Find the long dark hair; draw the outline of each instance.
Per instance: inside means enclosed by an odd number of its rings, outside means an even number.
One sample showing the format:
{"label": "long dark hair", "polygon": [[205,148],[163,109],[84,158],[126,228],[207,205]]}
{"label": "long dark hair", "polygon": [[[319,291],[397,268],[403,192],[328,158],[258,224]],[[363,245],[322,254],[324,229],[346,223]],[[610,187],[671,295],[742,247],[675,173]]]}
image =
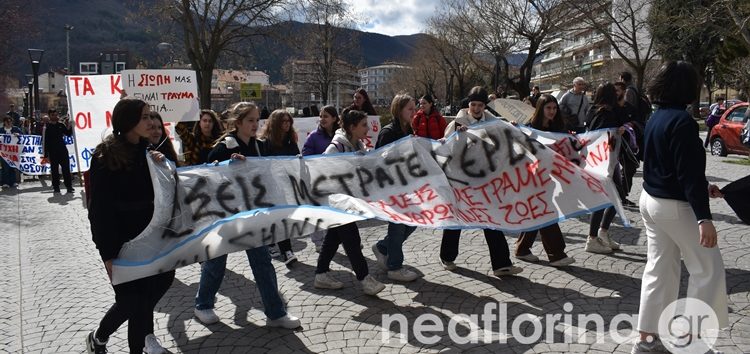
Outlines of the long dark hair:
{"label": "long dark hair", "polygon": [[700,77],[691,63],[683,61],[669,61],[662,65],[650,83],[647,91],[651,98],[652,102],[659,104],[664,104],[681,105],[685,106],[694,102],[698,99],[701,83]]}
{"label": "long dark hair", "polygon": [[125,97],[116,104],[112,112],[111,120],[113,129],[113,133],[105,137],[102,142],[95,147],[94,157],[102,161],[109,170],[116,171],[129,169],[133,164],[133,146],[126,139],[125,134],[134,128],[140,122],[144,107],[148,106],[145,101],[134,98]]}
{"label": "long dark hair", "polygon": [[199,118],[205,115],[210,115],[213,125],[211,132],[211,136],[207,138],[203,136],[200,126],[200,122],[196,122],[193,128],[193,135],[197,140],[202,141],[207,141],[212,142],[219,138],[218,137],[222,135],[223,131],[223,125],[214,111],[209,109],[202,109]]}
{"label": "long dark hair", "polygon": [[332,127],[332,131],[334,132],[340,128],[341,128],[341,120],[338,114],[338,112],[334,105],[327,105],[322,108],[321,112],[321,115],[324,111],[336,119],[335,120]]}
{"label": "long dark hair", "polygon": [[614,85],[608,82],[599,85],[596,90],[593,103],[597,111],[608,110],[613,110],[617,105],[617,94]]}
{"label": "long dark hair", "polygon": [[367,118],[367,114],[363,111],[351,110],[345,109],[342,113],[342,129],[346,132],[347,139],[351,139],[351,131],[352,127],[361,122],[362,120]]}
{"label": "long dark hair", "polygon": [[[553,96],[548,94],[543,94],[538,98],[535,110],[530,120],[530,126],[535,129],[554,132],[565,132],[565,125],[557,99]],[[557,108],[556,115],[546,128],[544,125],[545,119],[544,106],[550,103],[554,103]]]}
{"label": "long dark hair", "polygon": [[[297,144],[297,135],[293,125],[294,121],[290,113],[282,109],[277,109],[271,113],[259,136],[261,139],[265,139],[270,142],[271,145],[275,147],[282,147],[287,141],[291,141],[292,144]],[[283,121],[285,118],[290,120],[290,129],[287,133],[282,132]]]}
{"label": "long dark hair", "polygon": [[151,144],[152,149],[160,152],[166,156],[170,160],[177,163],[177,154],[172,142],[164,128],[164,123],[162,118],[158,112],[150,112],[150,116],[153,121],[157,121],[161,128],[162,133],[158,143],[156,144]]}
{"label": "long dark hair", "polygon": [[358,107],[358,110],[365,112],[367,114],[373,115],[377,114],[370,100],[369,96],[366,91],[362,88],[357,88],[354,93],[358,93],[364,97],[364,102],[361,107]]}

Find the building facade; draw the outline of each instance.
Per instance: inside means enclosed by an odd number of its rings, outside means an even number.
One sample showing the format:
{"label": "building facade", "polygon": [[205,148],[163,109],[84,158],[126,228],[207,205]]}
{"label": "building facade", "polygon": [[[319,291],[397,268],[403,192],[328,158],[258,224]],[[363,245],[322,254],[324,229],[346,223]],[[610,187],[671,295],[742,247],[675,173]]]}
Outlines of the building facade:
{"label": "building facade", "polygon": [[405,70],[410,69],[407,66],[396,63],[383,63],[385,64],[365,68],[358,71],[360,80],[360,86],[366,90],[372,104],[376,106],[389,106],[395,93],[390,91],[390,85],[387,84],[392,78]]}
{"label": "building facade", "polygon": [[351,104],[354,91],[360,86],[360,82],[356,67],[339,59],[333,67],[333,79],[327,91],[328,101],[323,101],[319,66],[315,62],[308,60],[289,60],[284,66],[283,70],[287,81],[287,85],[290,102],[290,107],[294,107],[298,113],[307,107],[315,105],[319,108],[327,104],[332,104],[339,108],[347,106]]}

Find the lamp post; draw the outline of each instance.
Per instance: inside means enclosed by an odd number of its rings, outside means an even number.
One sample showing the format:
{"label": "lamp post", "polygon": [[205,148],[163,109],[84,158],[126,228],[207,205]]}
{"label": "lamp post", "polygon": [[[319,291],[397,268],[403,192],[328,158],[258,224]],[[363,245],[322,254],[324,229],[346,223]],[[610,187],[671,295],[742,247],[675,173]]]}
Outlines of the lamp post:
{"label": "lamp post", "polygon": [[40,63],[44,53],[44,50],[40,49],[33,49],[29,48],[28,52],[32,67],[34,78],[33,85],[34,83],[34,114],[38,110],[40,105],[39,88],[39,81],[38,79]]}
{"label": "lamp post", "polygon": [[23,113],[24,117],[30,118],[28,113],[29,109],[29,101],[30,103],[29,94],[29,88],[27,87],[23,87],[22,89],[24,93],[24,104]]}
{"label": "lamp post", "polygon": [[27,118],[35,118],[34,115],[34,99],[36,95],[33,94],[34,87],[33,82],[34,81],[29,80],[27,87],[29,94],[29,98],[28,103],[29,109]]}
{"label": "lamp post", "polygon": [[71,70],[70,55],[70,33],[74,28],[74,26],[67,24],[63,26],[66,31],[66,74],[70,74]]}

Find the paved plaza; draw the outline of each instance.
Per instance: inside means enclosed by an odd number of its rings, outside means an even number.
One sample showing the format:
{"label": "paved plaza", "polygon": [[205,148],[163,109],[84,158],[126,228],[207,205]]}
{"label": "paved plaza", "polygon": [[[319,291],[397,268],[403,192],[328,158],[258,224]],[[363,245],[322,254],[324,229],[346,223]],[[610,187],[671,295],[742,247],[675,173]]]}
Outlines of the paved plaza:
{"label": "paved plaza", "polygon": [[[292,245],[300,260],[291,270],[274,260],[281,292],[288,303],[288,311],[302,319],[302,329],[292,330],[265,328],[260,298],[244,253],[230,254],[227,273],[217,298],[216,310],[223,322],[206,327],[192,316],[200,269],[197,263],[180,269],[172,286],[155,310],[155,334],[171,353],[248,353],[252,352],[359,353],[467,352],[520,353],[628,353],[633,342],[618,343],[608,336],[597,344],[595,334],[580,328],[578,339],[565,338],[566,325],[560,324],[542,329],[553,336],[528,345],[520,338],[508,337],[495,320],[490,329],[491,341],[462,344],[451,341],[447,326],[428,334],[441,337],[427,345],[410,331],[418,315],[430,314],[447,325],[455,314],[480,315],[488,302],[507,305],[507,329],[518,314],[544,315],[549,314],[602,314],[607,331],[615,314],[637,314],[642,271],[645,263],[646,239],[640,215],[634,210],[626,212],[634,227],[624,228],[618,218],[610,232],[624,249],[609,256],[583,252],[588,225],[588,216],[568,220],[560,224],[568,243],[567,253],[577,260],[570,268],[557,269],[549,266],[538,240],[533,250],[542,260],[536,265],[517,260],[516,264],[526,269],[518,277],[492,277],[487,247],[479,231],[464,231],[456,272],[445,271],[439,263],[440,231],[418,229],[404,245],[405,263],[425,275],[413,283],[393,283],[376,264],[370,246],[387,232],[384,222],[367,222],[361,230],[370,272],[387,286],[377,297],[364,295],[341,248],[331,268],[346,287],[341,290],[320,290],[312,287],[317,256],[308,237],[295,240]],[[86,334],[95,327],[115,298],[92,240],[80,186],[74,196],[53,195],[48,181],[36,180],[25,181],[18,190],[3,190],[0,196],[0,353],[83,353]],[[750,352],[750,226],[741,223],[722,199],[710,201],[726,268],[730,311],[730,327],[717,341],[716,348],[727,353]],[[724,162],[743,158],[735,156],[724,158],[708,156],[708,180],[721,186],[750,173],[750,167]],[[383,340],[382,315],[404,314],[410,330],[402,341],[394,324],[389,341]],[[125,325],[110,339],[109,352],[120,353],[127,349]],[[639,170],[630,200],[637,201],[641,190],[641,174]],[[462,321],[456,327],[457,334],[467,336],[472,328]],[[527,320],[519,331],[529,337],[535,328]],[[508,234],[507,238],[512,250],[517,234]],[[682,296],[684,296],[687,276],[683,266]],[[630,328],[620,326],[619,333],[630,333]]]}

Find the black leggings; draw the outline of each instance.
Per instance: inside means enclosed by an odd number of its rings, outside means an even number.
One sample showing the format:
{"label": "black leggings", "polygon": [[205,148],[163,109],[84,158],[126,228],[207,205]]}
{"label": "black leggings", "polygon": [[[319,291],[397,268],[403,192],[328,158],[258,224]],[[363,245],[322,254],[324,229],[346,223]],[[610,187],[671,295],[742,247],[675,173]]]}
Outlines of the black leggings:
{"label": "black leggings", "polygon": [[[513,265],[510,259],[510,254],[509,247],[505,238],[504,234],[500,231],[489,229],[484,229],[484,235],[489,251],[493,271],[495,270]],[[443,261],[453,262],[457,257],[459,249],[460,234],[461,230],[444,229],[443,233],[440,251],[440,256]]]}
{"label": "black leggings", "polygon": [[357,279],[361,281],[369,274],[367,262],[360,247],[361,239],[356,223],[351,223],[328,229],[323,242],[317,265],[316,274],[324,273],[329,271],[330,263],[338,250],[338,246],[343,243],[344,249],[355,273]]}
{"label": "black leggings", "polygon": [[145,336],[154,332],[153,313],[156,305],[172,284],[175,276],[175,271],[171,271],[113,286],[115,293],[115,302],[101,321],[95,335],[99,341],[104,342],[126,321],[128,321],[128,346],[131,354],[142,354],[145,343]]}

